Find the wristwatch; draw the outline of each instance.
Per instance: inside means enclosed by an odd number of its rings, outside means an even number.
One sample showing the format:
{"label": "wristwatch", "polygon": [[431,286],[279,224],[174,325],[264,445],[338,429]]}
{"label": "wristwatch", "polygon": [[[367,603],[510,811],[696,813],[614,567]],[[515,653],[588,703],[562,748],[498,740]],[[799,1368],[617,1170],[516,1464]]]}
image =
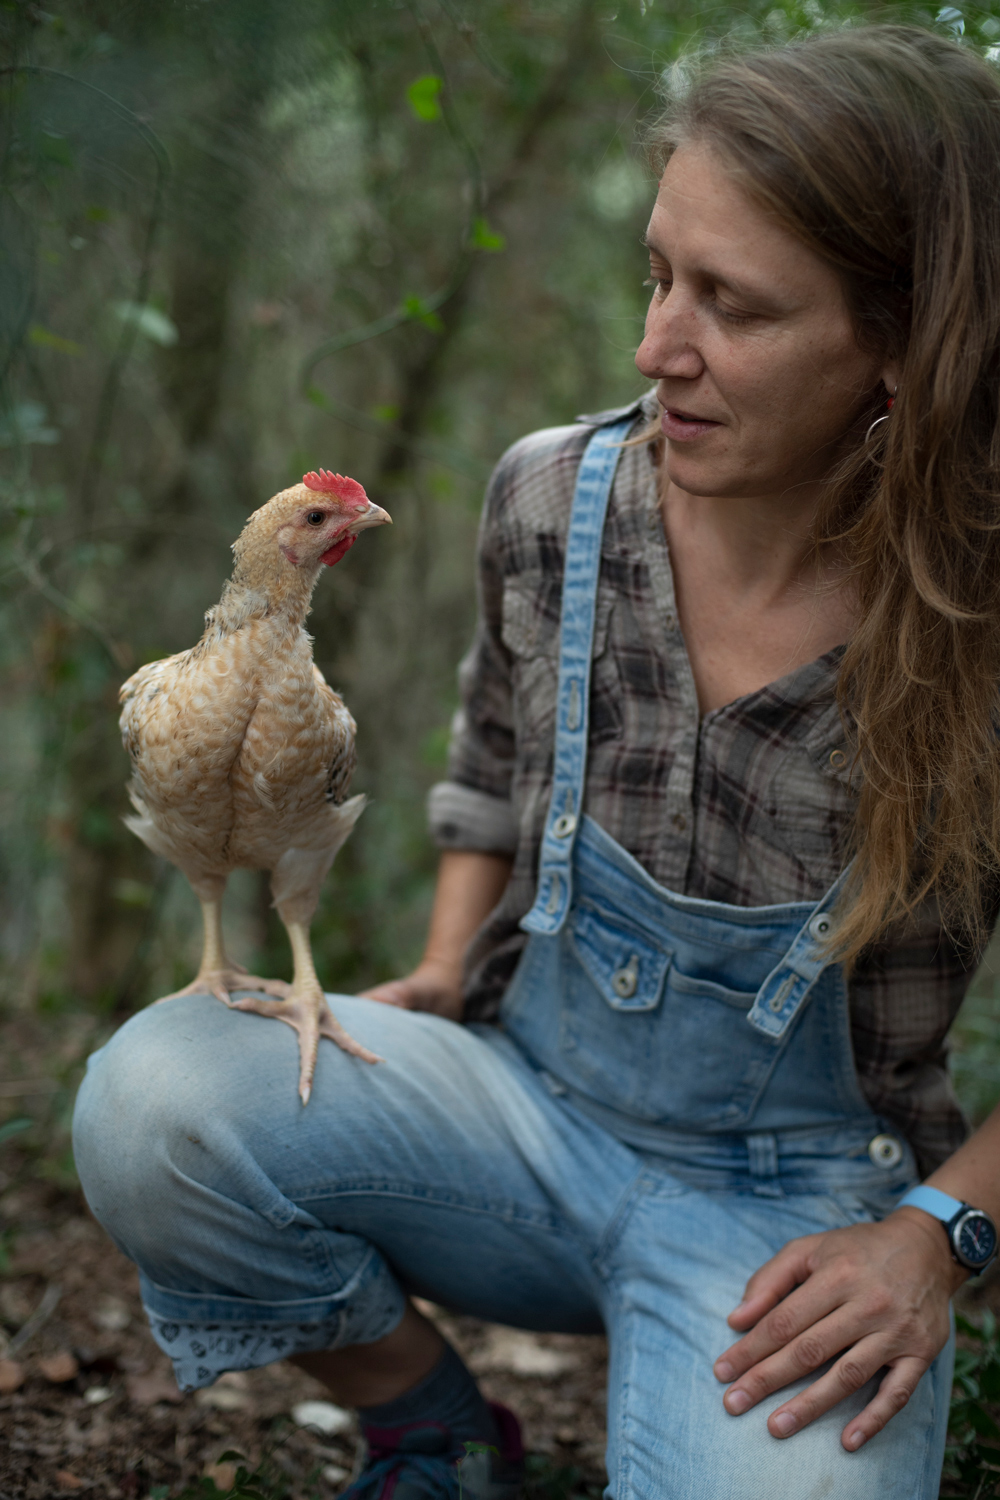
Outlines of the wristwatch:
{"label": "wristwatch", "polygon": [[925,1185],[920,1185],[908,1191],[896,1207],[911,1206],[921,1209],[941,1221],[947,1234],[953,1259],[974,1275],[980,1275],[997,1255],[998,1245],[997,1227],[990,1215],[935,1188]]}

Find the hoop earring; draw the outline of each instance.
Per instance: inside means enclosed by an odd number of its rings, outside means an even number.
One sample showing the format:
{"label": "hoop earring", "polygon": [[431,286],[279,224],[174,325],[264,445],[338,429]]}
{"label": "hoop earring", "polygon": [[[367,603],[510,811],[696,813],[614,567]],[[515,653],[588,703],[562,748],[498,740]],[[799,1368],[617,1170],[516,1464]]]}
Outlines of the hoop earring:
{"label": "hoop earring", "polygon": [[888,422],[891,411],[894,405],[897,391],[895,389],[893,393],[887,400],[887,412],[872,422],[865,435],[864,444],[867,445],[871,436],[875,429],[883,423]]}
{"label": "hoop earring", "polygon": [[868,429],[865,436],[864,443],[867,447],[872,434],[878,426],[889,421],[889,415],[886,414],[874,420]]}

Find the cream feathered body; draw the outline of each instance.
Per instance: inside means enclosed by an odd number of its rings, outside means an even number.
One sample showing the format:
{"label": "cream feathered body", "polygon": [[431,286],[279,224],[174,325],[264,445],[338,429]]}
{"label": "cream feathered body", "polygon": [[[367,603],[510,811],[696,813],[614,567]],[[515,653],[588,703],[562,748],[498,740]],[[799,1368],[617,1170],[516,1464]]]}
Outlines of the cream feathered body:
{"label": "cream feathered body", "polygon": [[[373,1060],[334,1020],[314,972],[307,934],[323,879],[365,805],[363,797],[346,798],[355,763],[355,723],[343,701],[326,683],[312,659],[312,642],[303,625],[322,565],[337,562],[361,531],[390,519],[354,481],[321,472],[271,500],[253,515],[234,547],[236,566],[219,604],[207,614],[204,636],[192,649],[140,668],[121,688],[121,731],[133,768],[129,792],[137,814],[125,822],[150,848],[182,869],[202,904],[206,943],[198,977],[179,994],[209,992],[235,1006],[284,1019],[299,1032],[303,1058],[299,1092],[308,1100],[319,1036],[325,1034],[349,1051]],[[228,873],[237,868],[269,870],[275,905],[290,936],[295,964],[292,986],[248,975],[224,956],[219,911]],[[233,989],[262,990],[281,1000],[228,999]]]}

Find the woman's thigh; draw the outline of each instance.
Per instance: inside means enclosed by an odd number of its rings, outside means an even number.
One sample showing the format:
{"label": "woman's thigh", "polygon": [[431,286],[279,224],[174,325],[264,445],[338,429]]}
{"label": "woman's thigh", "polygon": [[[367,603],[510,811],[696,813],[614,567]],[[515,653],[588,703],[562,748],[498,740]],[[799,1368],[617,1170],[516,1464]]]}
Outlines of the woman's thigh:
{"label": "woman's thigh", "polygon": [[132,1018],[92,1060],[78,1103],[74,1140],[83,1185],[94,1211],[152,1284],[199,1298],[233,1297],[270,1304],[303,1302],[343,1291],[373,1244],[404,1286],[452,1307],[524,1326],[592,1330],[600,1326],[598,1282],[591,1265],[597,1244],[638,1169],[633,1152],[561,1111],[536,1076],[510,1051],[451,1023],[350,997],[333,997],[334,1008],[351,1033],[386,1060],[371,1066],[322,1041],[311,1101],[303,1108],[296,1095],[297,1038],[282,1025],[195,995],[153,1007]]}
{"label": "woman's thigh", "polygon": [[611,1350],[609,1393],[608,1500],[818,1500],[934,1500],[938,1492],[949,1401],[953,1352],[948,1345],[901,1413],[858,1453],[848,1454],[839,1443],[842,1429],[874,1395],[876,1381],[789,1439],[777,1440],[766,1431],[767,1415],[815,1377],[795,1383],[740,1417],[731,1417],[721,1404],[725,1388],[713,1377],[712,1363],[735,1338],[725,1319],[741,1299],[746,1279],[790,1238],[846,1224],[857,1215],[833,1198],[805,1195],[780,1199],[693,1192],[660,1175],[652,1173],[636,1196],[605,1270],[615,1290],[615,1305],[608,1315]]}

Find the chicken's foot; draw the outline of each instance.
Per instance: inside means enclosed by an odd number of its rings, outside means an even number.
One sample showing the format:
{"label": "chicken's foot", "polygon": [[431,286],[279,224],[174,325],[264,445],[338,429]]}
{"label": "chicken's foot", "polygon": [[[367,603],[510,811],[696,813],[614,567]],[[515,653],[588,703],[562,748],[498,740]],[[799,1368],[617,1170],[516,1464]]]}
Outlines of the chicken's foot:
{"label": "chicken's foot", "polygon": [[303,923],[289,921],[285,923],[293,953],[293,979],[285,1000],[271,1001],[247,997],[227,1002],[230,1007],[282,1020],[297,1032],[299,1039],[300,1065],[299,1093],[304,1106],[310,1097],[320,1036],[324,1036],[335,1042],[341,1049],[370,1063],[382,1062],[382,1058],[354,1040],[332,1014],[315,971],[311,951],[308,927]]}
{"label": "chicken's foot", "polygon": [[199,898],[203,920],[203,953],[197,976],[189,985],[160,999],[156,1003],[193,994],[211,994],[229,1005],[231,991],[243,989],[257,990],[280,998],[290,994],[290,987],[285,981],[265,979],[249,974],[245,968],[229,959],[225,951],[221,921],[221,900],[207,900]]}

